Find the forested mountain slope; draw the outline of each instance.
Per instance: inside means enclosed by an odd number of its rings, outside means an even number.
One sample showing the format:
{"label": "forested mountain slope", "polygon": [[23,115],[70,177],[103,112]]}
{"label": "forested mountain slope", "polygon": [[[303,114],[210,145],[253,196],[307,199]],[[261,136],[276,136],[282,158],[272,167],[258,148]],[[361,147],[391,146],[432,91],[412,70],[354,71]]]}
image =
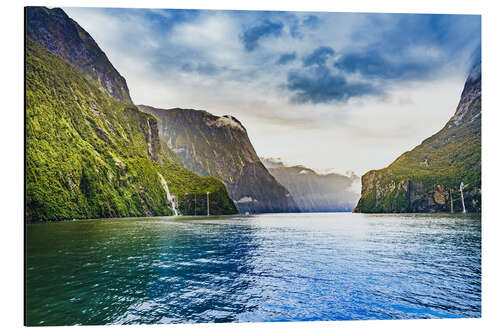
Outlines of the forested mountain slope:
{"label": "forested mountain slope", "polygon": [[355,212],[424,212],[451,211],[452,201],[455,210],[463,211],[461,200],[460,187],[464,183],[463,191],[466,210],[470,212],[479,212],[481,208],[481,63],[479,62],[472,69],[467,79],[455,114],[439,132],[424,141],[414,149],[401,155],[391,165],[384,169],[368,171],[362,178],[362,195]]}
{"label": "forested mountain slope", "polygon": [[139,111],[134,105],[122,102],[103,91],[99,83],[85,75],[73,65],[47,50],[28,37],[26,44],[26,221],[52,220],[122,216],[169,215],[188,210],[185,193],[191,194],[211,192],[211,210],[213,214],[237,213],[236,208],[227,194],[224,184],[215,178],[201,177],[188,170],[167,156],[172,153],[160,143],[156,118]]}

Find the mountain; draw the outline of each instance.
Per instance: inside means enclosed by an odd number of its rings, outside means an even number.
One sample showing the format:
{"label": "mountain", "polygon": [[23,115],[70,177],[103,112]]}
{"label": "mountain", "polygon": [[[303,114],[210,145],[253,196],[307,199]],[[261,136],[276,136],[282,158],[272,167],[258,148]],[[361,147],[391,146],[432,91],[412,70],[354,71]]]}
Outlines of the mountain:
{"label": "mountain", "polygon": [[134,105],[125,103],[112,97],[101,88],[100,83],[85,75],[74,65],[27,37],[25,53],[26,58],[25,69],[26,90],[25,161],[26,218],[28,222],[65,219],[132,216],[173,215],[180,213],[193,214],[193,195],[198,194],[197,214],[205,213],[205,193],[210,192],[210,209],[213,214],[237,214],[236,207],[228,195],[223,183],[212,177],[201,177],[188,170],[168,157],[172,152],[160,142],[156,118],[139,111]]}
{"label": "mountain", "polygon": [[453,203],[453,211],[463,211],[460,191],[461,183],[465,185],[463,191],[465,207],[468,212],[479,212],[481,208],[481,65],[479,61],[472,69],[467,79],[455,114],[439,132],[424,141],[414,149],[401,155],[391,165],[384,169],[368,171],[362,178],[362,195],[354,212],[428,212],[451,211]]}
{"label": "mountain", "polygon": [[53,53],[68,61],[79,69],[87,78],[91,78],[98,82],[101,89],[122,102],[132,104],[127,85],[125,80],[112,65],[105,54],[99,47],[92,37],[77,23],[73,20],[60,8],[49,9],[45,7],[26,7],[26,35]]}
{"label": "mountain", "polygon": [[319,174],[313,170],[302,166],[287,166],[273,159],[269,159],[261,158],[262,161],[273,177],[289,191],[295,200],[301,212],[323,212],[352,211],[356,204],[360,195],[355,193],[353,188],[357,182],[359,185],[359,177],[355,175],[347,176],[334,173],[324,174]]}
{"label": "mountain", "polygon": [[138,105],[140,110],[156,117],[159,123],[160,136],[173,151],[177,153],[186,168],[201,175],[214,177],[222,180],[227,187],[230,196],[236,204],[240,212],[264,213],[275,212],[297,212],[298,208],[294,200],[286,188],[277,182],[260,161],[248,137],[246,129],[236,118],[229,116],[218,117],[205,111],[179,108],[165,110],[143,105]]}

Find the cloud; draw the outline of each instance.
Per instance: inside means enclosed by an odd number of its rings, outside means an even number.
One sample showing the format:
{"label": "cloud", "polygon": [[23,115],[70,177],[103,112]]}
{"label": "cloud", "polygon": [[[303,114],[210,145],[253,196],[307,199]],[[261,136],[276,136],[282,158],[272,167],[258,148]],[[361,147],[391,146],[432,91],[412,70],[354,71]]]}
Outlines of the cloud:
{"label": "cloud", "polygon": [[303,15],[299,15],[288,13],[283,15],[283,18],[287,25],[291,37],[298,39],[304,39],[304,33],[308,30],[313,30],[318,28],[320,20],[317,16],[313,15],[306,15],[304,18]]}
{"label": "cloud", "polygon": [[396,60],[390,60],[376,50],[359,53],[353,53],[342,55],[340,59],[335,63],[335,67],[346,73],[353,74],[359,74],[364,77],[370,79],[397,80],[407,80],[424,79],[437,72],[437,65],[442,63],[439,61],[414,61],[410,59]]}
{"label": "cloud", "polygon": [[295,51],[291,53],[285,53],[280,55],[280,57],[276,63],[280,65],[282,65],[286,64],[295,60],[297,56]]}
{"label": "cloud", "polygon": [[296,38],[301,38],[303,35],[301,31],[301,26],[299,18],[295,15],[288,15],[284,17],[287,27],[288,27],[288,31],[291,37]]}
{"label": "cloud", "polygon": [[[198,89],[197,84],[210,84],[203,78],[216,77],[220,80],[254,82],[270,91],[286,86],[296,97],[285,96],[285,101],[296,103],[331,103],[345,102],[352,98],[372,95],[376,93],[387,94],[398,84],[410,84],[416,81],[433,80],[465,66],[460,66],[465,54],[469,55],[472,49],[469,45],[478,44],[480,25],[480,16],[323,13],[184,10],[138,9],[105,9],[79,8],[70,11],[84,18],[86,23],[96,26],[91,33],[110,47],[108,54],[113,63],[120,68],[126,68],[125,64],[136,62],[141,64],[140,68],[148,68],[151,72],[144,74],[162,77],[175,77],[192,86],[191,90]],[[338,88],[318,86],[320,82],[341,84]],[[328,65],[332,66],[306,72],[303,67],[311,68]],[[317,84],[305,85],[312,77],[320,79]],[[319,90],[316,94],[310,91],[313,85]],[[133,96],[139,91],[131,88]],[[141,47],[130,47],[131,43]]]}
{"label": "cloud", "polygon": [[331,70],[323,65],[321,65],[311,70],[292,71],[288,72],[287,79],[286,88],[295,94],[291,97],[292,102],[301,104],[306,103],[312,103],[345,102],[354,97],[359,97],[365,95],[378,95],[382,93],[378,88],[366,83],[349,83],[344,76],[337,74],[333,74]]}
{"label": "cloud", "polygon": [[199,74],[206,75],[214,75],[219,73],[224,69],[222,68],[217,66],[212,63],[208,63],[204,62],[200,63],[187,62],[182,65],[182,69],[186,72],[195,72]]}
{"label": "cloud", "polygon": [[278,157],[279,158],[271,157],[259,157],[259,158],[266,168],[273,168],[284,167],[285,165],[285,163]]}
{"label": "cloud", "polygon": [[480,42],[480,17],[467,15],[433,15],[411,14],[383,14],[367,16],[366,22],[357,29],[352,32],[352,38],[358,42],[366,43],[365,45],[341,52],[340,57],[335,63],[335,67],[347,74],[356,74],[368,79],[378,79],[388,81],[415,81],[435,78],[450,70],[450,67],[462,67],[471,52]]}
{"label": "cloud", "polygon": [[[355,170],[358,175],[370,169],[384,167],[402,153],[440,129],[453,114],[471,62],[471,54],[481,43],[481,18],[477,15],[437,15],[281,12],[136,9],[70,8],[64,10],[90,33],[119,72],[126,78],[134,102],[165,108],[178,107],[202,109],[217,115],[230,114],[242,121],[258,154],[266,156],[280,156],[296,164],[306,164],[314,168],[328,168],[334,166],[339,170]],[[335,52],[325,51],[312,54],[323,46]]]}
{"label": "cloud", "polygon": [[320,21],[318,17],[314,15],[308,15],[303,21],[303,25],[314,29],[318,27],[319,25],[319,21]]}
{"label": "cloud", "polygon": [[315,64],[318,65],[324,65],[328,58],[329,57],[334,55],[335,54],[334,50],[330,47],[326,46],[321,46],[314,50],[310,55],[306,56],[303,60],[303,64],[305,67],[310,66]]}
{"label": "cloud", "polygon": [[274,22],[270,20],[264,20],[261,24],[253,27],[243,32],[241,36],[241,40],[244,45],[245,49],[250,52],[256,49],[258,45],[259,40],[263,38],[272,36],[276,37],[280,36],[283,32],[284,27],[283,23],[278,21]]}
{"label": "cloud", "polygon": [[482,54],[481,45],[479,45],[473,52],[470,57],[468,61],[468,72],[470,72],[477,69],[477,68],[481,69],[480,68],[482,61]]}
{"label": "cloud", "polygon": [[[457,67],[464,68],[469,61],[470,54],[480,43],[480,21],[478,16],[428,15],[373,14],[364,16],[365,20],[360,20],[357,26],[351,30],[352,43],[340,48],[337,53],[332,47],[323,45],[318,47],[312,52],[303,56],[302,68],[296,68],[288,73],[286,79],[286,88],[294,94],[290,100],[295,103],[331,103],[346,102],[352,98],[374,95],[386,96],[395,85],[409,85],[421,81],[435,80],[455,71]],[[312,19],[313,24],[318,25],[320,19]],[[328,65],[329,59],[333,59],[333,68]]]}
{"label": "cloud", "polygon": [[316,104],[320,103],[339,102],[345,102],[354,97],[360,97],[366,95],[381,95],[384,93],[373,84],[362,82],[349,82],[343,73],[334,73],[331,68],[327,65],[327,60],[335,55],[335,51],[331,47],[325,46],[320,46],[315,49],[309,54],[303,57],[302,62],[303,67],[298,69],[290,70],[287,75],[286,89],[294,93],[291,98],[292,103],[304,104],[309,103]]}

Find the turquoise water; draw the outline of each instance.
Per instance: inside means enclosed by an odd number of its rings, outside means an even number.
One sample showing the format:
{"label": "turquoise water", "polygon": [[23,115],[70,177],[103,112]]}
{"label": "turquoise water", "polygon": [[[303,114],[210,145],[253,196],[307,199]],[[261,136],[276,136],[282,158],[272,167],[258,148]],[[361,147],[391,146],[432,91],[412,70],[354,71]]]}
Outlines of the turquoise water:
{"label": "turquoise water", "polygon": [[37,224],[27,225],[26,316],[27,325],[77,325],[172,323],[340,320],[481,317],[481,221],[479,215],[370,215],[342,213],[268,214],[252,216],[215,217],[195,218],[191,217],[127,218]]}

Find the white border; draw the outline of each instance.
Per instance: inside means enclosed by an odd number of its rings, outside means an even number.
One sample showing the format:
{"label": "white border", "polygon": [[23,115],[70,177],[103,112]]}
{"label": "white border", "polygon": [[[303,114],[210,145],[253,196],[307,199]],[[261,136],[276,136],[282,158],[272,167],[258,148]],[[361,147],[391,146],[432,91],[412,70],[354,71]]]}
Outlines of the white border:
{"label": "white border", "polygon": [[499,142],[500,110],[498,100],[500,96],[498,90],[500,77],[499,66],[500,58],[498,36],[500,25],[499,7],[494,1],[439,1],[435,0],[405,1],[371,0],[327,1],[316,0],[300,1],[245,1],[241,2],[213,0],[209,1],[163,1],[143,0],[139,2],[128,0],[115,1],[97,0],[23,1],[2,4],[0,25],[2,34],[1,42],[2,74],[0,79],[2,100],[1,107],[1,176],[2,230],[0,243],[2,247],[2,291],[0,301],[0,327],[15,330],[67,331],[68,327],[52,328],[27,328],[23,327],[23,161],[23,65],[23,5],[37,5],[65,7],[78,6],[97,7],[235,9],[361,12],[483,14],[483,17],[483,118],[483,257],[483,319],[435,320],[421,320],[326,322],[264,323],[246,324],[218,324],[86,327],[71,327],[73,331],[87,332],[95,330],[108,332],[122,330],[131,331],[140,330],[155,331],[167,329],[176,332],[221,332],[267,330],[299,332],[306,330],[317,332],[328,332],[335,330],[354,332],[372,331],[377,332],[419,332],[426,331],[487,332],[499,327],[499,270],[498,265],[499,237],[498,200],[494,191],[499,187]]}

